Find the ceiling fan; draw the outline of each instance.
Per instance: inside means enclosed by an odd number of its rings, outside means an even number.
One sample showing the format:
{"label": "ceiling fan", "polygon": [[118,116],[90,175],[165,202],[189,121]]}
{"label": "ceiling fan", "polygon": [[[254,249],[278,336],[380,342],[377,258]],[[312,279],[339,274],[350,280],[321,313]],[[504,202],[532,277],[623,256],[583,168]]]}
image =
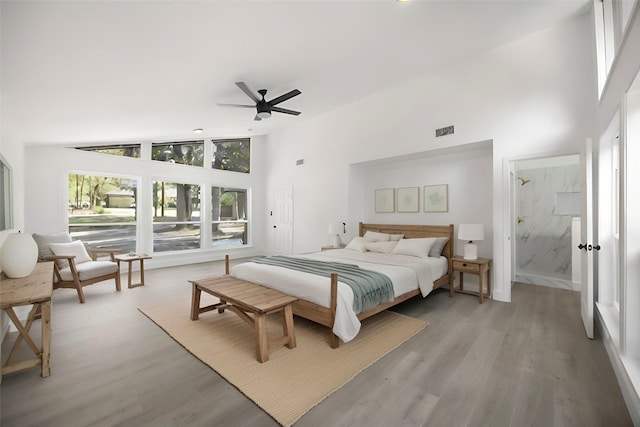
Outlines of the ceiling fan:
{"label": "ceiling fan", "polygon": [[217,104],[220,106],[246,108],[256,108],[257,113],[254,120],[259,121],[270,117],[272,112],[277,112],[298,116],[302,112],[277,107],[276,105],[281,103],[302,93],[299,90],[295,89],[287,93],[270,100],[270,101],[265,100],[267,90],[263,89],[257,90],[261,97],[260,99],[244,82],[236,82],[235,84],[256,103],[253,105],[225,104]]}

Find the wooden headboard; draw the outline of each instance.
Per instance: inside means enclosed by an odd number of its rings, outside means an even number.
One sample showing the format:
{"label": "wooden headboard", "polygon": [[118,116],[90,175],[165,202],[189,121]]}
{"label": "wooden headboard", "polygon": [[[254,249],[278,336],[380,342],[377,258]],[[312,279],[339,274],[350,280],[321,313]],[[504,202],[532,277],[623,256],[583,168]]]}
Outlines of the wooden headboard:
{"label": "wooden headboard", "polygon": [[368,231],[392,234],[403,234],[405,238],[443,237],[448,237],[449,239],[443,250],[443,255],[449,259],[453,257],[454,233],[454,224],[444,225],[407,225],[385,224],[368,224],[359,222],[359,235],[362,236]]}

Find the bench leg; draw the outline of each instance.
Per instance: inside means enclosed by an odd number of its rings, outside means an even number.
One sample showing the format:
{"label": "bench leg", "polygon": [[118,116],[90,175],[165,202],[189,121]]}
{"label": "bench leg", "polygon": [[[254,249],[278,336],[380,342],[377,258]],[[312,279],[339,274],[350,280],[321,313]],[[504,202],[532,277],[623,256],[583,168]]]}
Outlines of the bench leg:
{"label": "bench leg", "polygon": [[257,345],[257,357],[258,361],[262,363],[268,361],[268,353],[269,347],[266,328],[266,314],[262,313],[255,314],[255,326]]}
{"label": "bench leg", "polygon": [[283,324],[284,334],[287,338],[287,347],[291,349],[296,347],[296,342],[294,326],[292,306],[290,303],[289,305],[285,306],[283,310]]}
{"label": "bench leg", "polygon": [[199,287],[196,284],[192,284],[192,301],[190,319],[193,320],[198,320],[199,314],[200,303],[201,291]]}
{"label": "bench leg", "polygon": [[226,301],[220,298],[219,299],[220,303],[219,303],[217,311],[219,312],[217,313],[224,313],[225,308],[229,307],[228,306]]}

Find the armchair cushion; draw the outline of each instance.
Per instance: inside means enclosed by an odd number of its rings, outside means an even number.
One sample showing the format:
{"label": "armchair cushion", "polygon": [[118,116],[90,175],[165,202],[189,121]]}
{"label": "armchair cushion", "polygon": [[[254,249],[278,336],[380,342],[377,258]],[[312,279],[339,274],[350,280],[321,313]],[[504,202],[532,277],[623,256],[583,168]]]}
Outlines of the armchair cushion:
{"label": "armchair cushion", "polygon": [[[85,248],[84,244],[80,241],[74,241],[69,243],[51,243],[49,247],[53,254],[59,256],[75,256],[74,261],[76,265],[87,262],[92,261]],[[68,262],[65,260],[56,260],[58,267],[62,269],[68,267]]]}
{"label": "armchair cushion", "polygon": [[46,234],[40,234],[34,233],[33,237],[37,244],[38,248],[39,256],[39,260],[42,261],[49,256],[54,255],[50,248],[50,244],[55,243],[68,243],[73,242],[68,232],[58,232],[60,233]]}
{"label": "armchair cushion", "polygon": [[[80,282],[98,277],[118,272],[118,266],[116,263],[108,261],[93,261],[81,263],[76,265],[76,269],[78,273]],[[67,281],[75,281],[69,266],[59,270],[62,280]]]}

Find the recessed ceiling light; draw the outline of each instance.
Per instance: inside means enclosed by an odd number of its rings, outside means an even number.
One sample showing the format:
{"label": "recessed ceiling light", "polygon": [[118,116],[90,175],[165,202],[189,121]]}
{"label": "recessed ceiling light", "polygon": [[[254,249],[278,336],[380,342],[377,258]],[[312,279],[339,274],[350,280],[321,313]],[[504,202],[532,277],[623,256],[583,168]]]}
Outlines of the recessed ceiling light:
{"label": "recessed ceiling light", "polygon": [[193,132],[197,134],[200,134],[204,132],[204,129],[200,128],[195,128],[197,129],[193,129]]}

